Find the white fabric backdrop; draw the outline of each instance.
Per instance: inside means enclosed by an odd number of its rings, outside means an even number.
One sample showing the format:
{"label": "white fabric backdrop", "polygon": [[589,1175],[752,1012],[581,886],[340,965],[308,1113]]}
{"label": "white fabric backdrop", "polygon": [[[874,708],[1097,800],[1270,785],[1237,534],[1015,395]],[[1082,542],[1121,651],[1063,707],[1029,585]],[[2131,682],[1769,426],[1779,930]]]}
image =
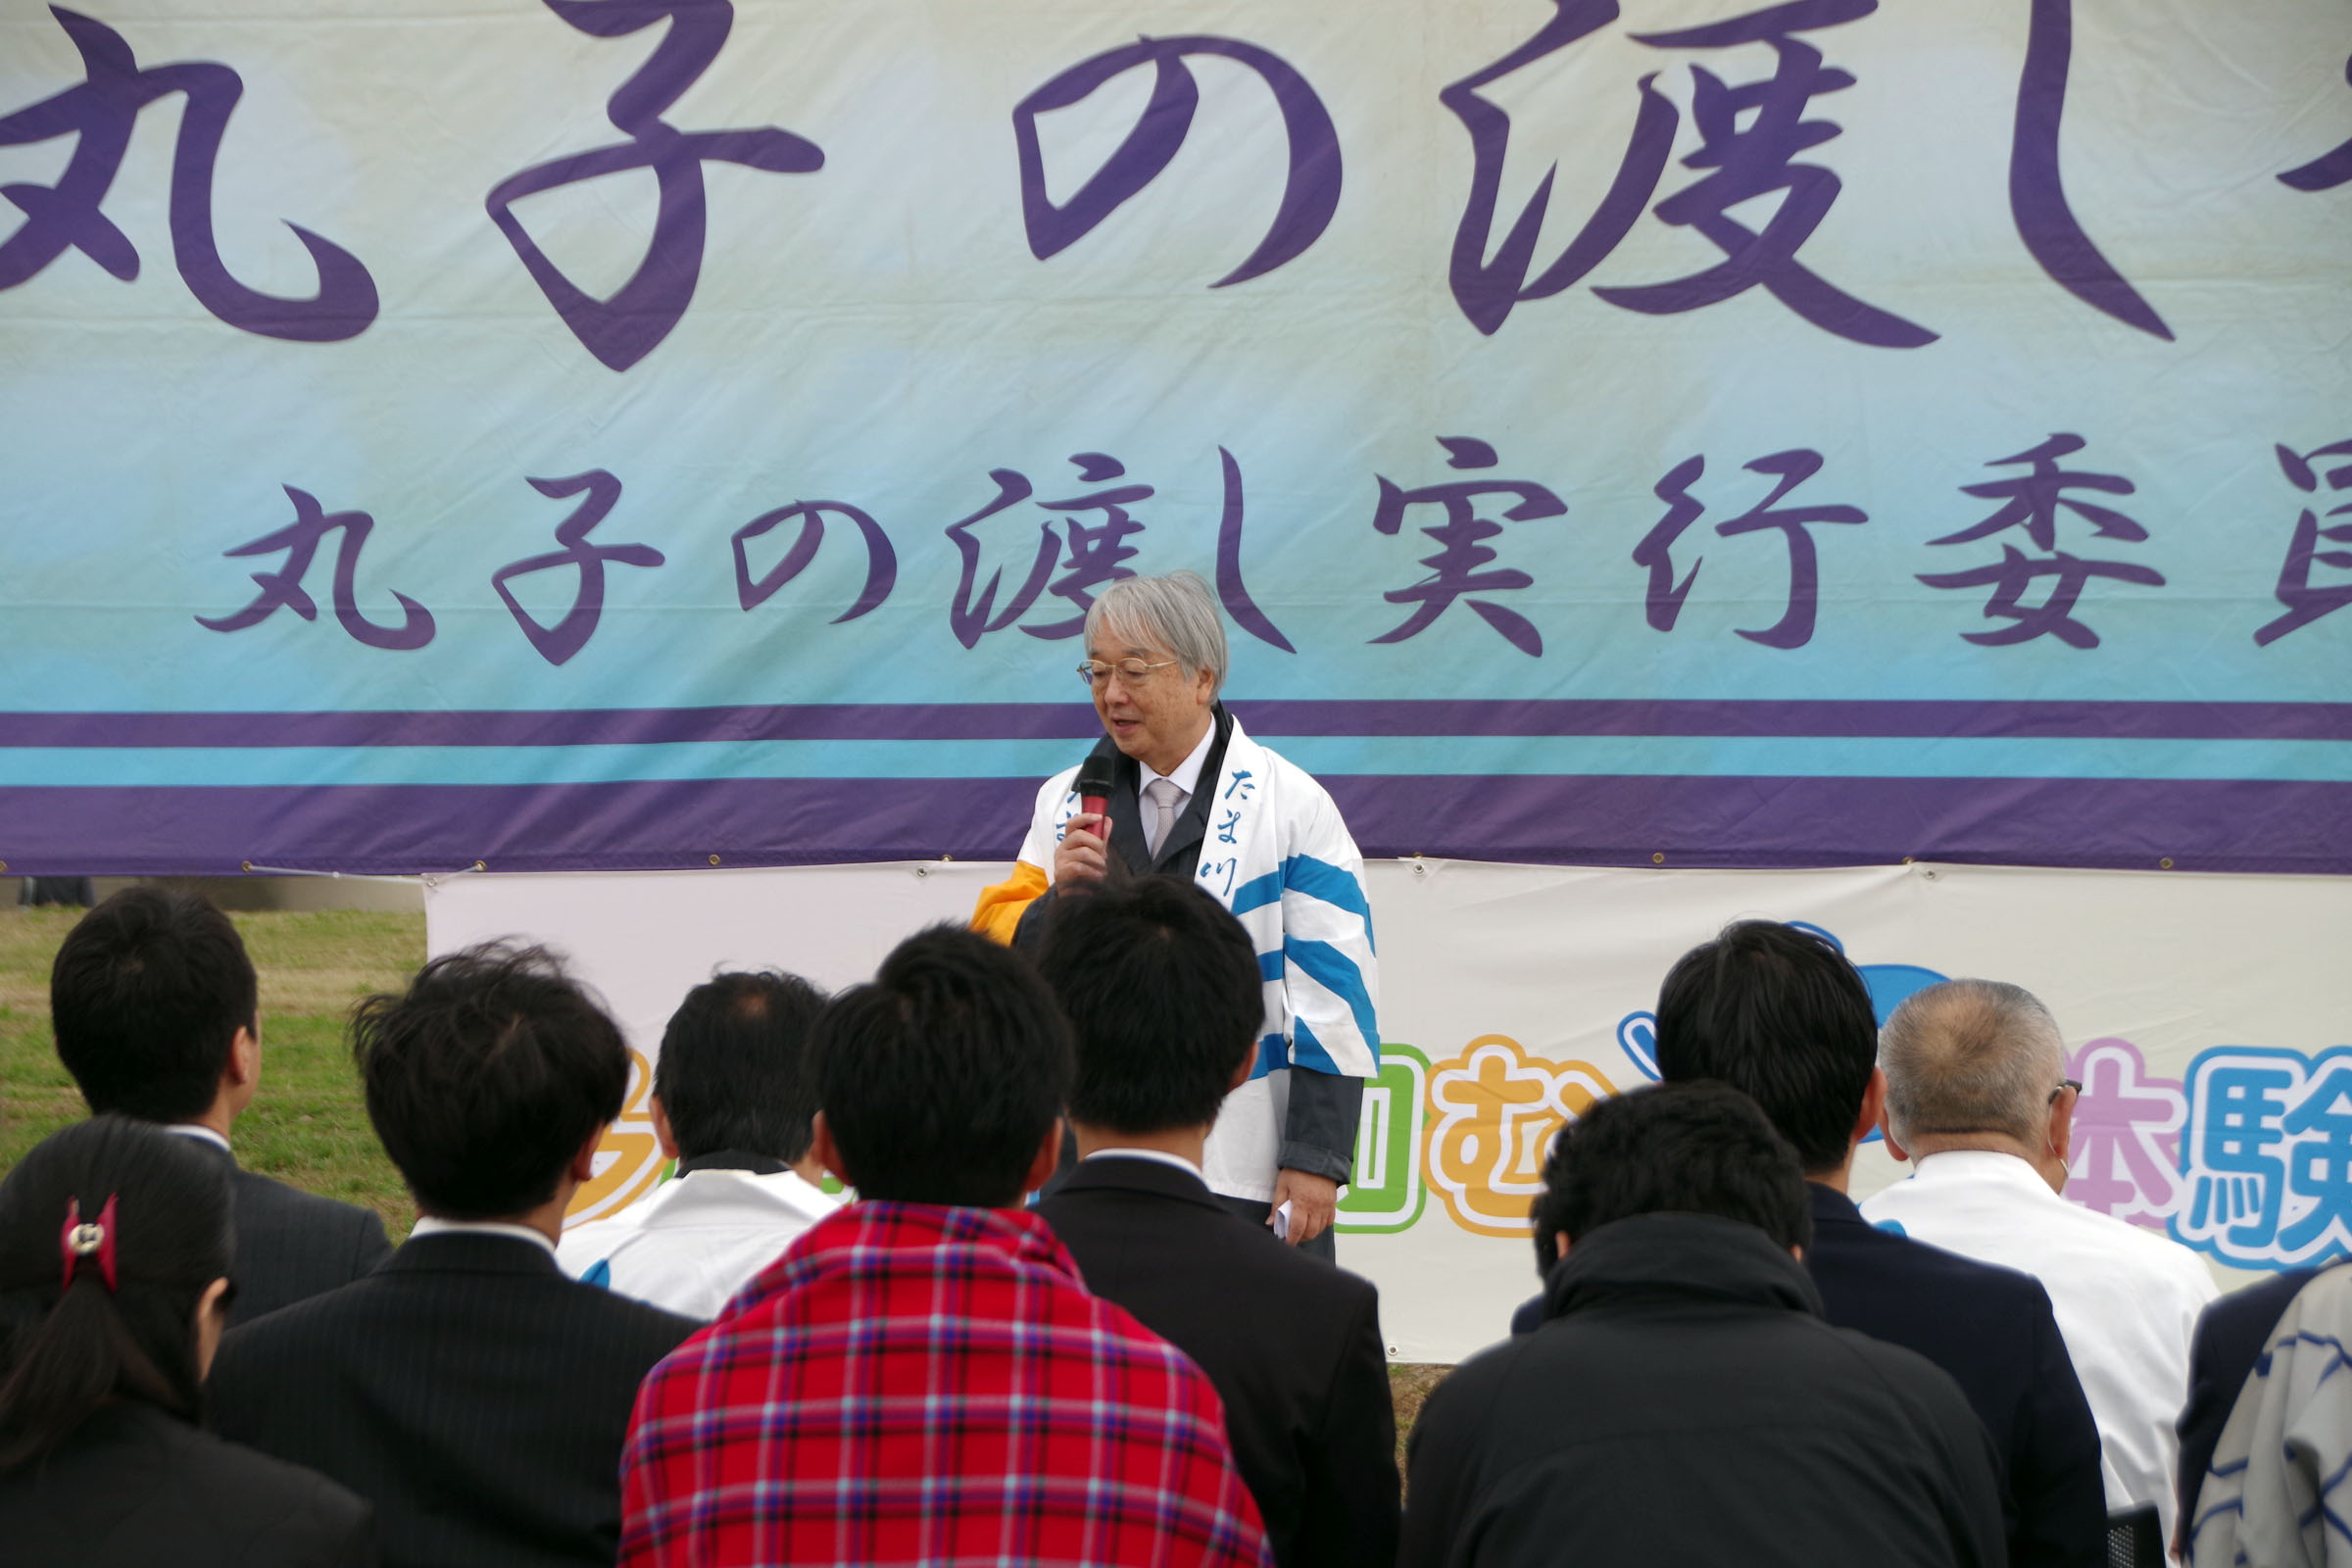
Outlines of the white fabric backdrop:
{"label": "white fabric backdrop", "polygon": [[[2070,1197],[2198,1243],[2226,1281],[2240,1277],[2227,1263],[2271,1268],[2342,1252],[2352,1204],[2352,1168],[2328,1152],[2352,1149],[2352,1083],[2328,1053],[2352,1040],[2352,972],[2340,956],[2352,922],[2352,879],[2062,872],[1919,864],[1805,872],[1649,871],[1430,861],[1377,861],[1369,869],[1383,972],[1385,1073],[1370,1094],[1340,1256],[1378,1283],[1393,1358],[1449,1363],[1503,1334],[1509,1309],[1536,1287],[1523,1214],[1544,1141],[1564,1112],[1646,1079],[1646,1010],[1673,957],[1734,917],[1803,920],[1831,932],[1863,969],[1882,1004],[1937,976],[1980,974],[2024,983],[2053,1007],[2085,1083]],[[931,862],[796,869],[442,878],[426,883],[430,946],[436,954],[495,935],[525,934],[567,952],[649,1059],[675,1001],[715,967],[774,963],[835,988],[865,978],[893,944],[926,921],[962,918],[1002,865]],[[609,1211],[651,1186],[659,1165],[637,1092],[575,1216]],[[1874,1145],[1858,1164],[1857,1197],[1903,1175]]]}

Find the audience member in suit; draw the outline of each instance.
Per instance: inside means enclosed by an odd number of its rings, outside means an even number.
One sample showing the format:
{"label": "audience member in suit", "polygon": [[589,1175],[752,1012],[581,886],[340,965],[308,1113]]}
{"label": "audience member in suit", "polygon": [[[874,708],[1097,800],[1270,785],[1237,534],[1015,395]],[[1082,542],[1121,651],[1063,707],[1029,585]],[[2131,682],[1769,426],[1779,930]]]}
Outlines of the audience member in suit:
{"label": "audience member in suit", "polygon": [[157,1123],[198,1145],[233,1177],[237,1246],[234,1325],[349,1282],[374,1269],[391,1251],[380,1220],[372,1211],[312,1195],[236,1166],[230,1140],[233,1121],[255,1098],[261,1065],[256,974],[234,926],[219,908],[198,896],[143,885],[118,893],[78,921],[54,957],[50,1008],[58,1052],[93,1113],[114,1112]]}
{"label": "audience member in suit", "polygon": [[1020,1200],[1054,1169],[1073,1065],[1068,1026],[1028,960],[970,931],[939,926],[901,943],[874,979],[832,1002],[813,1040],[820,1106],[812,1133],[819,1159],[860,1198],[815,1224],[643,1384],[622,1462],[626,1568],[1094,1563],[1230,1568],[1270,1563],[1257,1512],[1234,1463],[1212,1385],[1197,1366],[1116,1305],[1090,1294],[1054,1231]]}
{"label": "audience member in suit", "polygon": [[1800,1259],[1812,1234],[1798,1156],[1750,1101],[1723,1084],[1698,1081],[1646,1088],[1595,1102],[1554,1140],[1532,1217],[1540,1255],[1557,1256],[1546,1277],[1546,1324],[1473,1356],[1433,1391],[1412,1432],[1400,1563],[1408,1568],[1547,1568],[1555,1564],[1730,1564],[1829,1568],[2002,1564],[2003,1517],[1990,1441],[1953,1379],[1914,1352],[1828,1323]]}
{"label": "audience member in suit", "polygon": [[421,1214],[411,1237],[375,1274],[235,1329],[224,1342],[211,1383],[218,1431],[328,1475],[375,1503],[380,1550],[392,1568],[611,1564],[618,1542],[617,1461],[633,1396],[644,1373],[695,1327],[692,1321],[565,1277],[554,1258],[562,1218],[623,1102],[630,1064],[618,1028],[544,951],[492,944],[432,960],[404,994],[371,997],[356,1011],[351,1034],[370,1120]]}
{"label": "audience member in suit", "polygon": [[2197,1317],[2218,1293],[2204,1262],[2187,1247],[2063,1199],[2079,1085],[2064,1079],[2067,1053],[2058,1026],[2042,1004],[2022,988],[2001,982],[1961,978],[1912,994],[1890,1013],[1880,1035],[1887,1097],[1883,1123],[1889,1154],[1917,1160],[1914,1175],[1873,1196],[1861,1206],[1865,1218],[1932,1245],[2033,1274],[2044,1285],[2100,1434],[2106,1503],[2111,1515],[2154,1506],[2161,1544],[2171,1536],[2176,1511],[2177,1419],[2187,1395],[2189,1347]]}
{"label": "audience member in suit", "polygon": [[1875,1229],[1846,1195],[1854,1151],[1879,1119],[1885,1099],[1873,1004],[1860,974],[1834,945],[1803,927],[1745,920],[1687,954],[1667,974],[1656,1005],[1656,1062],[1666,1082],[1715,1078],[1748,1095],[1795,1149],[1805,1171],[1815,1238],[1804,1258],[1830,1323],[1914,1349],[1952,1375],[1984,1424],[1999,1457],[2012,1568],[2057,1565],[2096,1568],[2105,1561],[2106,1514],[2099,1435],[2043,1288],[2034,1278]]}
{"label": "audience member in suit", "polygon": [[794,1238],[842,1203],[817,1185],[823,1173],[810,1151],[813,1086],[805,1045],[826,999],[805,979],[775,972],[726,972],[692,990],[668,1022],[655,1068],[649,1110],[662,1151],[677,1162],[674,1178],[612,1218],[572,1227],[559,1245],[558,1259],[570,1274],[684,1315],[709,1320]]}
{"label": "audience member in suit", "polygon": [[1110,885],[1056,908],[1038,959],[1076,1034],[1076,1075],[1068,1105],[1081,1158],[1062,1186],[1037,1204],[1097,1294],[1119,1303],[1205,1370],[1223,1401],[1227,1432],[1281,1568],[1371,1568],[1394,1560],[1398,1510],[1393,1409],[1375,1287],[1358,1277],[1298,1253],[1218,1202],[1200,1173],[1201,1147],[1225,1095],[1248,1074],[1262,1007],[1260,975],[1249,934],[1213,898],[1184,880],[1156,876]]}
{"label": "audience member in suit", "polygon": [[208,1435],[197,1426],[202,1382],[225,1326],[233,1249],[228,1174],[187,1143],[126,1118],[101,1116],[55,1133],[24,1156],[0,1186],[0,1557],[15,1563],[119,1568],[365,1568],[376,1562],[368,1504],[325,1478]]}
{"label": "audience member in suit", "polygon": [[2196,1500],[2224,1427],[2288,1305],[2320,1270],[2295,1269],[2219,1297],[2204,1309],[2197,1322],[2190,1351],[2188,1396],[2176,1424],[2179,1443],[2176,1547],[2183,1550]]}

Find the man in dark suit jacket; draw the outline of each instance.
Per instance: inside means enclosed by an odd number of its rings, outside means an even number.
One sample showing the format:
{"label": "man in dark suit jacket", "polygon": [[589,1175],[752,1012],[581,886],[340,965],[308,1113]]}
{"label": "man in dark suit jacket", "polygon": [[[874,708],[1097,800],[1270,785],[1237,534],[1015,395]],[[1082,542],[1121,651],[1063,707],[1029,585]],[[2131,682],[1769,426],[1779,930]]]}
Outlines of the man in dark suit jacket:
{"label": "man in dark suit jacket", "polygon": [[352,1030],[370,1118],[421,1211],[413,1236],[375,1274],[230,1332],[214,1366],[209,1393],[219,1433],[326,1475],[375,1503],[383,1561],[394,1568],[612,1563],[619,1541],[618,1458],[638,1382],[698,1324],[565,1277],[554,1259],[564,1212],[591,1169],[603,1131],[621,1109],[630,1065],[618,1029],[544,952],[492,945],[434,959],[403,996],[372,997],[356,1014]]}
{"label": "man in dark suit jacket", "polygon": [[1737,923],[1678,960],[1663,983],[1657,1008],[1656,1060],[1665,1081],[1717,1079],[1748,1094],[1796,1150],[1807,1178],[1815,1241],[1804,1258],[1830,1322],[1915,1350],[1948,1373],[1968,1397],[1998,1450],[2012,1565],[2099,1565],[2105,1561],[2106,1508],[2097,1430],[2042,1286],[2029,1275],[1973,1261],[1871,1227],[1845,1193],[1854,1150],[1879,1119],[1886,1085],[1876,1065],[1877,1025],[1867,987],[1840,951],[1806,929],[1761,920]]}
{"label": "man in dark suit jacket", "polygon": [[59,1054],[94,1114],[113,1112],[162,1124],[211,1150],[233,1170],[236,1235],[234,1325],[349,1282],[374,1269],[391,1251],[380,1220],[372,1211],[315,1196],[236,1166],[229,1138],[234,1120],[255,1097],[260,1069],[257,975],[232,922],[209,900],[153,886],[136,886],[113,896],[78,922],[55,956],[50,986],[53,1029]]}
{"label": "man in dark suit jacket", "polygon": [[1078,1068],[1068,1109],[1081,1156],[1073,1173],[1037,1206],[1075,1258],[1089,1286],[1183,1350],[1210,1376],[1224,1404],[1228,1435],[1282,1568],[1373,1568],[1393,1560],[1399,1513],[1393,1414],[1375,1288],[1359,1277],[1301,1255],[1218,1202],[1198,1172],[1203,1142],[1224,1096],[1248,1071],[1262,1007],[1258,971],[1249,935],[1213,898],[1187,882],[1163,875],[1110,885],[1055,910],[1039,960],[1075,1031]]}
{"label": "man in dark suit jacket", "polygon": [[1818,1295],[1798,1262],[1810,1239],[1805,1188],[1794,1152],[1750,1101],[1717,1082],[1666,1083],[1597,1102],[1554,1140],[1531,1216],[1539,1252],[1551,1255],[1543,1328],[1473,1356],[1433,1392],[1411,1436],[1408,1505],[1398,1562],[1405,1568],[1543,1568],[1558,1564],[1802,1564],[1806,1568],[1988,1568],[2003,1561],[2001,1512],[1990,1442],[1952,1379],[1917,1353],[1822,1322]]}

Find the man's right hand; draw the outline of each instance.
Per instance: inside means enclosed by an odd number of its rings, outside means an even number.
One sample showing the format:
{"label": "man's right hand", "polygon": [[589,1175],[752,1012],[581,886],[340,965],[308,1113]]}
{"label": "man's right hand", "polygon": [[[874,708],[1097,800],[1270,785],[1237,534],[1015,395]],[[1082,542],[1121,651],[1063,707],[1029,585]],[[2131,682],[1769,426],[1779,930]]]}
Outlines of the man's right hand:
{"label": "man's right hand", "polygon": [[1108,818],[1102,813],[1080,812],[1070,817],[1054,857],[1054,885],[1058,892],[1088,892],[1105,878],[1106,868]]}

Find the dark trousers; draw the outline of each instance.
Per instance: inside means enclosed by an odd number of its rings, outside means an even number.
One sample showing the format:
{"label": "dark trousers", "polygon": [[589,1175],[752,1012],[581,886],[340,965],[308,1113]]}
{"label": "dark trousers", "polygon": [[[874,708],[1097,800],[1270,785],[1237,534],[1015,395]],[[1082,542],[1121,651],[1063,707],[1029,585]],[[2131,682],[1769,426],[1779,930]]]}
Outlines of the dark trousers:
{"label": "dark trousers", "polygon": [[[1258,1226],[1266,1226],[1272,1211],[1272,1203],[1266,1200],[1255,1200],[1219,1194],[1219,1201],[1231,1212]],[[1313,1239],[1298,1246],[1297,1250],[1303,1254],[1336,1264],[1336,1229],[1328,1229]]]}

